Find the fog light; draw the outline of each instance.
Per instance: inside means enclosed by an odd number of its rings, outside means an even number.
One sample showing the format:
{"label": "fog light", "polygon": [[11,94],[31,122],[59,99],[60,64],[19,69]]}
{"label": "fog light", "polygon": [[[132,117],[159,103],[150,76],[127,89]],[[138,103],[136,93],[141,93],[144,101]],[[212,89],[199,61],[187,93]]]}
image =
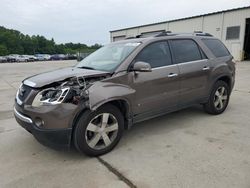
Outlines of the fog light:
{"label": "fog light", "polygon": [[35,118],[35,121],[34,121],[36,125],[36,126],[41,127],[45,126],[44,125],[44,121],[40,118]]}

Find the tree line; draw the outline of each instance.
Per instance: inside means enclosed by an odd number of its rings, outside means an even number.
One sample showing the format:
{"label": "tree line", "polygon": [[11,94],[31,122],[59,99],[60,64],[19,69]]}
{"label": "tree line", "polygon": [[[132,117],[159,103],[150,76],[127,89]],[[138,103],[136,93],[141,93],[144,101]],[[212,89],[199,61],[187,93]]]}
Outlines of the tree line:
{"label": "tree line", "polygon": [[50,40],[46,39],[44,36],[36,35],[31,36],[22,34],[22,33],[16,30],[10,29],[0,26],[0,55],[17,54],[25,54],[29,55],[38,54],[74,54],[78,52],[88,53],[94,51],[102,46],[98,44],[97,44],[90,46],[85,45],[87,44],[75,43],[56,44],[53,38]]}

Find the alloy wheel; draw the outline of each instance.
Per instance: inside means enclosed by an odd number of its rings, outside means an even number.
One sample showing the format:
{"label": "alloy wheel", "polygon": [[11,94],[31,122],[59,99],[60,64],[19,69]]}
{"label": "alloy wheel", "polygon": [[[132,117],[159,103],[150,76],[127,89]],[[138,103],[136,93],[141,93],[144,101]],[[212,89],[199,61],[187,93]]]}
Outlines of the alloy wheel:
{"label": "alloy wheel", "polygon": [[97,150],[103,149],[107,147],[112,144],[116,137],[117,137],[118,129],[119,128],[117,119],[110,113],[103,113],[97,115],[91,120],[87,126],[85,133],[85,138],[87,143],[90,148]]}
{"label": "alloy wheel", "polygon": [[220,110],[224,108],[227,102],[228,98],[228,93],[225,87],[223,86],[222,86],[218,88],[215,93],[214,98],[214,105],[217,110]]}

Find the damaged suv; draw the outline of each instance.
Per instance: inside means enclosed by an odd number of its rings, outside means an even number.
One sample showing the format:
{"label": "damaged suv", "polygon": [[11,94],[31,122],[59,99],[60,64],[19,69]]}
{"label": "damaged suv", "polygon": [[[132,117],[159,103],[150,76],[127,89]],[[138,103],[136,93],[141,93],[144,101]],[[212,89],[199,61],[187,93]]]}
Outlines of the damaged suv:
{"label": "damaged suv", "polygon": [[75,66],[35,75],[24,80],[17,92],[15,100],[14,112],[17,122],[28,131],[32,133],[38,141],[46,145],[58,148],[69,148],[74,145],[79,151],[91,156],[97,156],[111,151],[119,141],[124,129],[128,129],[135,123],[197,104],[202,104],[207,112],[211,114],[220,114],[226,109],[232,89],[234,85],[235,69],[233,58],[221,41],[208,34],[204,33],[178,34],[164,32],[157,35],[145,38],[141,37],[115,42],[101,48],[84,59]]}

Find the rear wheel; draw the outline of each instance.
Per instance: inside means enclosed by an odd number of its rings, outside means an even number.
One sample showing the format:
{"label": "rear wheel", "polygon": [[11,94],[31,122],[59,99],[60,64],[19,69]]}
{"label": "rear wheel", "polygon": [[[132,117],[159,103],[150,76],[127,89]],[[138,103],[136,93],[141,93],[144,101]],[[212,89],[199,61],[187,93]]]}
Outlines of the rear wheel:
{"label": "rear wheel", "polygon": [[122,135],[124,127],[124,120],[123,116],[117,107],[108,104],[101,107],[96,111],[93,112],[89,111],[84,112],[77,123],[74,133],[74,143],[76,147],[79,151],[84,153],[90,156],[96,156],[104,154],[112,150],[118,143]]}
{"label": "rear wheel", "polygon": [[225,110],[227,106],[229,101],[230,95],[229,87],[227,83],[223,81],[219,80],[214,85],[212,91],[210,95],[209,100],[204,106],[205,111],[209,113],[210,114],[215,114],[213,115],[221,114]]}

